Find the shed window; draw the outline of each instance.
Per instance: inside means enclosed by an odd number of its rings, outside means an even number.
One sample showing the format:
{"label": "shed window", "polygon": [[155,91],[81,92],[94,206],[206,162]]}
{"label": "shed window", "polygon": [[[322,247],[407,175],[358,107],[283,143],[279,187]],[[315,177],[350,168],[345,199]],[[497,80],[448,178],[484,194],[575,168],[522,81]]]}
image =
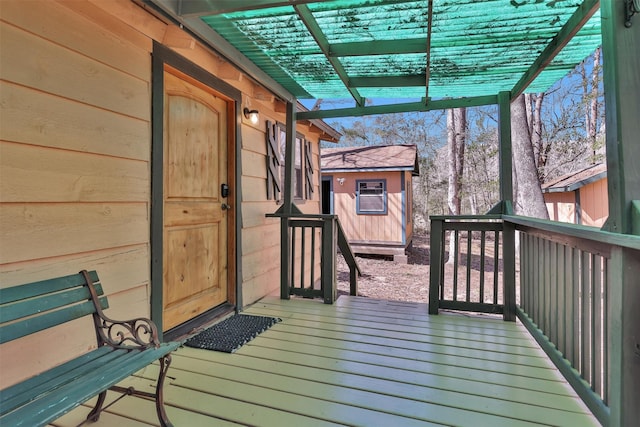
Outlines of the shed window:
{"label": "shed window", "polygon": [[357,214],[387,214],[387,201],[386,180],[368,180],[366,181],[356,181],[357,190],[356,194],[357,198]]}

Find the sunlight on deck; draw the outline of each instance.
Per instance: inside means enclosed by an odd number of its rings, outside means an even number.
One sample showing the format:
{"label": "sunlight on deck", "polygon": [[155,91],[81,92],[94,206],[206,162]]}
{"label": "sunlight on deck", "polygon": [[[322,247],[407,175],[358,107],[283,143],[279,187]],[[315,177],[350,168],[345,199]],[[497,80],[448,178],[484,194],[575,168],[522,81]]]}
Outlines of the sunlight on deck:
{"label": "sunlight on deck", "polygon": [[[361,425],[369,426],[457,425],[464,426],[533,426],[546,425],[581,426],[599,425],[521,324],[484,316],[466,316],[458,314],[427,315],[426,304],[382,301],[359,297],[341,296],[334,306],[307,300],[283,301],[270,296],[247,309],[244,314],[277,316],[283,320],[233,354],[229,354],[184,347],[175,352],[165,387],[167,413],[176,427],[244,425],[271,426]],[[154,403],[128,396],[112,406],[95,426],[140,426],[157,425]],[[154,364],[124,383],[143,388],[152,388],[157,368]],[[53,424],[60,427],[75,425],[89,412],[82,406]]]}

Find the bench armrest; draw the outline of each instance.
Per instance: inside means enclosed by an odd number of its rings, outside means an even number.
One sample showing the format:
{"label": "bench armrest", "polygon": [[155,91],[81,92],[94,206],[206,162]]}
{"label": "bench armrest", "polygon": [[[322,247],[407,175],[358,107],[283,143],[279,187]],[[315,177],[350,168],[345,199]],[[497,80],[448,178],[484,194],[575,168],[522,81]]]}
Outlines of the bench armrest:
{"label": "bench armrest", "polygon": [[123,321],[114,320],[107,317],[101,311],[93,315],[98,341],[100,345],[108,345],[115,348],[134,349],[140,349],[152,347],[158,348],[160,344],[156,325],[150,319],[144,318],[139,318]]}
{"label": "bench armrest", "polygon": [[99,346],[107,345],[114,348],[133,349],[142,349],[152,347],[158,348],[160,345],[157,328],[155,324],[152,320],[145,318],[136,318],[122,321],[112,319],[105,315],[101,307],[98,296],[92,281],[87,271],[84,270],[80,272],[84,277],[89,290],[96,310],[93,316],[97,339]]}

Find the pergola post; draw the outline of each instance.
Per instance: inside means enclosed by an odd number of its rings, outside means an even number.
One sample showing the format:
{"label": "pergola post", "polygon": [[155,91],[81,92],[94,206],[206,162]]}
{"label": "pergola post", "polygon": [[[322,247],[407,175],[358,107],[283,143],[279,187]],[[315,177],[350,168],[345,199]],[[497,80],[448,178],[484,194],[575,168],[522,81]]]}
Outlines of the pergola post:
{"label": "pergola post", "polygon": [[[640,57],[637,50],[640,45],[640,15],[632,16],[631,27],[624,27],[626,1],[612,0],[601,0],[604,77],[604,85],[606,112],[606,138],[609,217],[603,228],[608,231],[625,234],[638,233],[639,227],[633,223],[638,214],[633,211],[640,197],[640,145],[637,140],[640,133],[640,104],[638,100],[640,92]],[[610,426],[636,425],[640,417],[640,313],[638,306],[640,299],[640,257],[637,250],[618,248],[611,253],[609,301],[610,351]]]}
{"label": "pergola post", "polygon": [[296,124],[296,105],[292,102],[287,102],[286,109],[286,134],[284,180],[282,191],[284,196],[283,206],[278,210],[285,215],[281,219],[281,279],[281,299],[290,299],[290,294],[289,289],[290,283],[291,261],[291,253],[289,226],[289,215],[297,211],[293,203],[293,198],[294,167]]}
{"label": "pergola post", "polygon": [[511,123],[510,101],[512,95],[507,91],[498,93],[499,120],[499,181],[500,185],[499,189],[502,206],[502,214],[512,214],[511,209],[513,197],[512,160]]}

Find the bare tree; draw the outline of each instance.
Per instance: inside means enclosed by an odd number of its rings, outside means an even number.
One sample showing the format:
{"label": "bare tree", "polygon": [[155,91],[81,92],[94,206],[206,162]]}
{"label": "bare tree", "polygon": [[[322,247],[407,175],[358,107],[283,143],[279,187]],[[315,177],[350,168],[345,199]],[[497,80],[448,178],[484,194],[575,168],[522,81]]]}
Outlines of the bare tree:
{"label": "bare tree", "polygon": [[585,64],[586,60],[580,65],[580,72],[582,79],[582,93],[585,104],[585,128],[586,136],[591,148],[592,154],[591,164],[598,161],[597,156],[598,147],[597,136],[599,86],[600,80],[600,64],[601,48],[597,48],[593,55],[593,65],[590,78],[588,75]]}
{"label": "bare tree", "polygon": [[[466,141],[467,125],[467,120],[466,108],[455,108],[447,111],[447,130],[448,174],[448,194],[447,201],[450,215],[459,215],[461,212],[462,179],[464,170],[464,154]],[[452,233],[450,239],[449,263],[453,263],[454,241]]]}
{"label": "bare tree", "polygon": [[511,104],[511,113],[512,137],[515,192],[515,204],[514,208],[517,214],[545,219],[549,218],[541,190],[538,171],[536,167],[533,148],[524,95],[519,95]]}

